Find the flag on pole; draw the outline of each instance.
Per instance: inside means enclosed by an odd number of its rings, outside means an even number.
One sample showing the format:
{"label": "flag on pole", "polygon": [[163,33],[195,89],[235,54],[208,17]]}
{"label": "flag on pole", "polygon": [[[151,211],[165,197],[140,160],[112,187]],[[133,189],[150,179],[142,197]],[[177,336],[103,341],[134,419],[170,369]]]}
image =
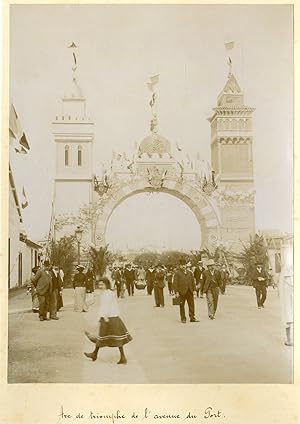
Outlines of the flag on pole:
{"label": "flag on pole", "polygon": [[226,50],[232,50],[234,47],[234,41],[230,41],[232,42],[225,43],[225,46]]}
{"label": "flag on pole", "polygon": [[73,41],[70,46],[67,47],[69,48],[77,48],[78,47]]}
{"label": "flag on pole", "polygon": [[150,80],[151,84],[155,85],[156,84],[159,82],[159,74],[155,75],[151,77],[150,76]]}
{"label": "flag on pole", "polygon": [[28,203],[24,187],[23,186],[22,195],[22,209],[25,209],[28,205]]}

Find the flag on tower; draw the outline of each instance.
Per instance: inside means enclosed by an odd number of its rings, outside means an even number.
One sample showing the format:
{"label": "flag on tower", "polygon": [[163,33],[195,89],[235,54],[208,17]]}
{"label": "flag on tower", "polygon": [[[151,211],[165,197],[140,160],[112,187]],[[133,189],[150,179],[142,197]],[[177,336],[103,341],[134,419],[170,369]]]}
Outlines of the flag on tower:
{"label": "flag on tower", "polygon": [[25,209],[28,205],[27,197],[26,196],[24,187],[23,186],[22,195],[22,209]]}
{"label": "flag on tower", "polygon": [[234,41],[230,41],[232,42],[225,43],[225,46],[226,50],[232,50],[234,47]]}
{"label": "flag on tower", "polygon": [[154,91],[154,87],[159,81],[159,74],[158,74],[156,75],[155,75],[151,77],[150,78],[150,82],[147,83],[147,85],[150,91],[152,92]]}
{"label": "flag on tower", "polygon": [[150,82],[154,85],[158,83],[159,81],[159,74],[156,75],[151,77],[150,78]]}
{"label": "flag on tower", "polygon": [[70,46],[67,47],[70,48],[76,48],[79,46],[76,46],[76,45],[73,41]]}

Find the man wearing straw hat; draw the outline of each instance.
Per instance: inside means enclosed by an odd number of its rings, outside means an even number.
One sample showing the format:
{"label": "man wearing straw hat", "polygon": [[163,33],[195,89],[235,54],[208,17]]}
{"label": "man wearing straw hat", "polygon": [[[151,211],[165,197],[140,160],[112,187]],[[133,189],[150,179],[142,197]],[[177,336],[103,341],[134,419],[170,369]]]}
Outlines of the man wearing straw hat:
{"label": "man wearing straw hat", "polygon": [[207,270],[203,274],[204,281],[203,286],[203,291],[206,295],[208,311],[208,315],[211,320],[215,319],[215,314],[217,309],[218,303],[219,292],[219,288],[221,284],[220,278],[220,274],[215,268],[215,263],[213,259],[209,259],[207,263]]}

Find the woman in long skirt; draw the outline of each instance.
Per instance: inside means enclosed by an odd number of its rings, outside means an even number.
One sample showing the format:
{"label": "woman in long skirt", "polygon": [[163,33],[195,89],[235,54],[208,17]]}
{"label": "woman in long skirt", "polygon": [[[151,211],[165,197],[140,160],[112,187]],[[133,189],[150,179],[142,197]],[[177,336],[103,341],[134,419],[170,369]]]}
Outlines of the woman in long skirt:
{"label": "woman in long skirt", "polygon": [[118,347],[120,352],[120,359],[118,364],[126,364],[127,360],[125,355],[123,346],[132,340],[132,338],[120,317],[119,318],[120,313],[115,294],[112,290],[110,281],[105,277],[99,281],[99,288],[102,292],[100,300],[99,315],[99,323],[100,323],[98,336],[92,335],[86,331],[85,333],[91,342],[95,343],[95,348],[93,352],[83,354],[94,361],[96,360],[99,349],[103,347]]}

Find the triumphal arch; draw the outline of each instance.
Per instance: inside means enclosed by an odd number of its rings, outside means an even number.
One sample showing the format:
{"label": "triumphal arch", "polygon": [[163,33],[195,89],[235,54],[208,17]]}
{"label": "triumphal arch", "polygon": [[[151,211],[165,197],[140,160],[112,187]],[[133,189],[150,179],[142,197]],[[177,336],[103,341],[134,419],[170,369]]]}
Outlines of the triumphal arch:
{"label": "triumphal arch", "polygon": [[[125,154],[113,153],[109,169],[100,175],[92,169],[92,150],[94,142],[93,123],[86,115],[85,99],[74,75],[70,91],[62,100],[62,114],[57,116],[53,124],[53,129],[57,160],[53,209],[53,233],[56,239],[67,232],[56,224],[62,216],[76,216],[83,205],[99,205],[93,230],[89,236],[91,242],[99,246],[105,244],[105,236],[107,223],[114,209],[127,198],[142,192],[158,192],[169,193],[187,204],[195,214],[201,230],[202,247],[212,248],[219,242],[237,242],[249,240],[249,236],[255,232],[255,210],[254,195],[252,119],[254,108],[245,105],[243,92],[230,68],[224,87],[217,98],[217,102],[208,121],[211,128],[211,137],[209,141],[211,149],[211,159],[208,163],[198,155],[192,159],[181,148],[159,134],[156,108],[157,100],[156,87],[159,80],[159,75],[151,77],[149,81],[151,117],[149,132],[136,148],[131,160],[127,159]],[[67,231],[72,231],[69,220],[66,224]],[[70,196],[72,200],[72,211],[70,211]]]}

